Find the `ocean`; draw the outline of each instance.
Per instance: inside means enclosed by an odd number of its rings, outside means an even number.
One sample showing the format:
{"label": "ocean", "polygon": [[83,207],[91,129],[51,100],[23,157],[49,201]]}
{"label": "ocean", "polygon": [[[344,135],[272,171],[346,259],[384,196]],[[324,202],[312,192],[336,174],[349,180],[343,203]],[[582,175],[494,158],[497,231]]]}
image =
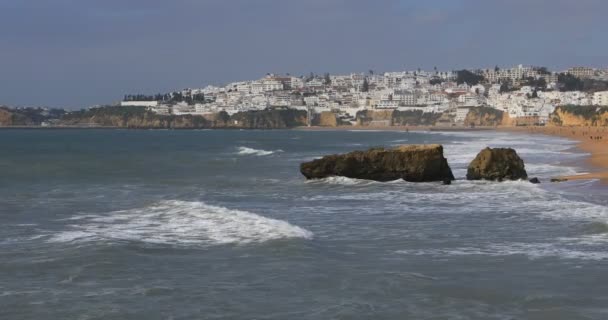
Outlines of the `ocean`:
{"label": "ocean", "polygon": [[[585,171],[584,155],[573,150],[575,142],[561,138],[489,131],[451,132],[329,131],[214,131],[46,130],[0,130],[0,319],[569,319],[608,319],[608,199],[605,188],[593,181],[549,183],[551,177]],[[299,163],[326,155],[383,145],[441,143],[457,180],[453,184],[396,182],[382,183],[343,178],[306,181],[299,172]],[[485,147],[514,147],[523,158],[530,177],[539,177],[543,183],[538,186],[527,182],[471,182],[464,180],[468,163]]]}

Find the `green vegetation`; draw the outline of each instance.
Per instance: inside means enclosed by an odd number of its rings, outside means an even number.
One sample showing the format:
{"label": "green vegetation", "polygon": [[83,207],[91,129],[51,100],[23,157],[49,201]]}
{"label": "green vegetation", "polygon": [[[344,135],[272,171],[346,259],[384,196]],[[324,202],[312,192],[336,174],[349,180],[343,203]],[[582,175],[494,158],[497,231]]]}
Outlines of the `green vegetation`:
{"label": "green vegetation", "polygon": [[461,70],[457,71],[457,78],[456,80],[458,84],[461,84],[466,83],[469,85],[476,85],[486,80],[485,79],[482,75],[480,75],[472,72],[468,70],[464,69],[465,70]]}
{"label": "green vegetation", "polygon": [[369,90],[369,83],[367,79],[368,78],[365,78],[363,83],[362,86],[361,91],[364,92],[368,92]]}
{"label": "green vegetation", "polygon": [[101,126],[128,128],[167,128],[182,129],[205,128],[240,128],[263,129],[287,128],[306,125],[307,112],[302,110],[282,109],[240,112],[231,116],[225,112],[218,113],[213,121],[198,115],[160,115],[150,111],[143,107],[109,106],[67,113],[62,119],[62,123],[66,125],[88,125],[93,124]]}
{"label": "green vegetation", "polygon": [[445,81],[441,78],[437,77],[434,77],[430,79],[429,84],[434,85],[440,84],[444,82]]}
{"label": "green vegetation", "polygon": [[189,104],[201,103],[205,103],[205,94],[201,93],[191,95],[184,95],[180,92],[172,92],[174,93],[166,94],[147,95],[141,94],[130,94],[124,96],[123,101],[152,101],[175,102],[185,102]]}
{"label": "green vegetation", "polygon": [[570,74],[566,73],[562,73],[558,75],[558,83],[560,87],[560,91],[578,91],[591,92],[604,91],[608,90],[608,81],[597,80],[593,79],[581,79]]}
{"label": "green vegetation", "polygon": [[608,107],[585,106],[566,105],[562,106],[558,106],[556,109],[556,114],[559,110],[563,113],[567,113],[595,122],[599,120],[599,116],[604,113],[608,113]]}

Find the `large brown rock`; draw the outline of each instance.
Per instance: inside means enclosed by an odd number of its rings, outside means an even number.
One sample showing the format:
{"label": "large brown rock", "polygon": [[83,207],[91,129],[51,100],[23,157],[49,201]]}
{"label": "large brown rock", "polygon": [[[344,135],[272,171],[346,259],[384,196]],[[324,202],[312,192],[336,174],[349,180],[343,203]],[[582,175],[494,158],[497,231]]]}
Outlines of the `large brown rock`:
{"label": "large brown rock", "polygon": [[342,176],[352,178],[382,181],[389,181],[401,179],[412,182],[453,181],[454,177],[446,159],[443,155],[443,147],[439,145],[405,145],[392,149],[376,148],[365,151],[356,151],[341,155],[332,155],[301,164],[301,173],[308,179],[319,179],[334,176]]}
{"label": "large brown rock", "polygon": [[495,181],[512,180],[527,179],[527,174],[523,160],[519,157],[514,149],[508,148],[484,148],[468,166],[467,175],[467,180],[491,180]]}

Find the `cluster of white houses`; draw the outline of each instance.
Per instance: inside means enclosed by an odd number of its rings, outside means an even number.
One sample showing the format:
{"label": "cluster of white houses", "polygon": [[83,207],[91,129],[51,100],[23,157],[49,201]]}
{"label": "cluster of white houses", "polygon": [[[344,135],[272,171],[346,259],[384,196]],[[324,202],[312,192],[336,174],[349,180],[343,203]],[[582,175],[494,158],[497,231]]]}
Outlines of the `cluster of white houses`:
{"label": "cluster of white houses", "polygon": [[[421,110],[425,112],[453,112],[455,123],[462,123],[470,108],[483,106],[495,108],[508,113],[512,118],[525,117],[536,117],[540,123],[544,122],[557,105],[589,105],[608,106],[608,91],[589,93],[574,91],[564,92],[557,90],[558,75],[543,68],[519,66],[513,68],[477,70],[486,80],[485,84],[470,85],[456,82],[456,72],[414,71],[341,75],[333,75],[301,77],[268,75],[260,80],[236,82],[220,87],[210,86],[200,89],[186,89],[179,92],[180,97],[204,96],[204,101],[122,101],[122,106],[144,106],[159,114],[193,114],[202,115],[224,111],[230,114],[243,111],[271,108],[291,108],[307,110],[315,112],[332,111],[352,118],[359,110],[372,109]],[[564,71],[581,79],[588,78],[608,80],[608,70],[577,67]],[[545,88],[522,85],[525,79],[544,79]],[[506,80],[515,85],[517,90],[501,90]]]}

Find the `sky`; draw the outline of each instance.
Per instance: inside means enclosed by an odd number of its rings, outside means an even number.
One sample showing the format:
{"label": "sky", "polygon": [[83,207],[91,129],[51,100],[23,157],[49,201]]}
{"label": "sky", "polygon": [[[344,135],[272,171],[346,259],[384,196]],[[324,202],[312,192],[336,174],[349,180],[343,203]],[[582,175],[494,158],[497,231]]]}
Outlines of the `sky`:
{"label": "sky", "polygon": [[377,72],[437,68],[444,70],[518,65],[540,65],[559,70],[576,65],[608,68],[607,18],[608,1],[604,0],[241,0],[0,0],[0,104],[20,106],[47,106],[73,109],[116,102],[129,93],[156,93],[259,78],[268,73],[300,75],[312,72],[345,74],[373,70]]}

